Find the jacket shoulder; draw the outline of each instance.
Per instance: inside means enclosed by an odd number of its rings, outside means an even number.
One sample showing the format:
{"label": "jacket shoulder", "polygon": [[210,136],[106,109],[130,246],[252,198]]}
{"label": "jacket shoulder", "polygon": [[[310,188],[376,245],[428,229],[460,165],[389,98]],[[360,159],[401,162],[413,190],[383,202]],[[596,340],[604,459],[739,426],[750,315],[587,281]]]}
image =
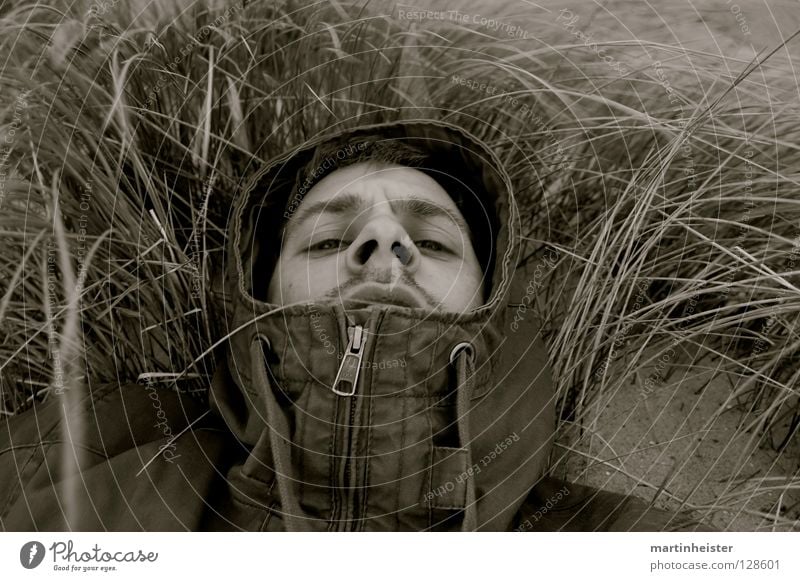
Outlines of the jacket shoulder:
{"label": "jacket shoulder", "polygon": [[[169,390],[135,384],[104,384],[90,389],[74,402],[59,396],[8,419],[0,425],[0,530],[143,530],[179,530],[191,527],[192,510],[187,507],[184,515],[169,511],[168,503],[178,506],[192,502],[185,496],[188,486],[179,465],[184,464],[197,481],[192,484],[201,489],[209,483],[214,473],[214,463],[220,456],[227,433],[216,423],[207,406],[195,399]],[[81,523],[66,523],[64,503],[79,507],[73,512],[81,515]]]}
{"label": "jacket shoulder", "polygon": [[[196,399],[168,390],[130,383],[122,384],[103,384],[89,389],[79,397],[71,400],[64,396],[56,396],[6,420],[6,424],[0,432],[0,456],[23,446],[47,446],[64,442],[67,437],[73,443],[99,455],[110,457],[135,446],[166,436],[175,428],[181,428],[199,417],[207,407]],[[77,429],[76,433],[67,433],[66,427]]]}

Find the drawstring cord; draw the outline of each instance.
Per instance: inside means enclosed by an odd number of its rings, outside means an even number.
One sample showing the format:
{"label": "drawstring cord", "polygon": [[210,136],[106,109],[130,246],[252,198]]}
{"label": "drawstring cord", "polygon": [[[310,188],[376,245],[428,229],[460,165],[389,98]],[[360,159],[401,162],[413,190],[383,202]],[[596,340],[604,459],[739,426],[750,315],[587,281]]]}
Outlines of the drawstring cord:
{"label": "drawstring cord", "polygon": [[[286,530],[291,532],[310,531],[309,520],[303,516],[295,489],[292,472],[289,425],[286,418],[282,412],[272,390],[266,370],[266,364],[261,344],[265,340],[260,336],[256,336],[251,343],[251,359],[254,383],[266,405],[267,419],[267,431],[271,450],[281,503],[281,508]],[[263,432],[261,438],[265,437]]]}
{"label": "drawstring cord", "polygon": [[[474,360],[474,353],[472,345],[468,343],[460,343],[453,350],[450,357],[451,363],[455,362],[457,385],[456,412],[457,416],[457,427],[461,447],[467,450],[467,466],[472,467],[471,441],[468,422],[470,398],[474,390],[475,375]],[[469,532],[476,531],[478,522],[475,480],[473,475],[466,477],[466,503],[461,532]]]}

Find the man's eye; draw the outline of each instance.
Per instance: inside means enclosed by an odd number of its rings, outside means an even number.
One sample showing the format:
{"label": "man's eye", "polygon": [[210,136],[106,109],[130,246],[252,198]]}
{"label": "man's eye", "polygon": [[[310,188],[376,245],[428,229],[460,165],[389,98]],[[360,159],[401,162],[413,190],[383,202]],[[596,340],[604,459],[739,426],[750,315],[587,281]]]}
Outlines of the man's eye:
{"label": "man's eye", "polygon": [[449,252],[447,248],[439,242],[432,240],[419,240],[414,242],[417,247],[424,250],[428,250],[434,252]]}
{"label": "man's eye", "polygon": [[327,239],[311,245],[308,249],[308,251],[323,251],[336,250],[344,248],[348,246],[350,242],[344,240],[336,239]]}

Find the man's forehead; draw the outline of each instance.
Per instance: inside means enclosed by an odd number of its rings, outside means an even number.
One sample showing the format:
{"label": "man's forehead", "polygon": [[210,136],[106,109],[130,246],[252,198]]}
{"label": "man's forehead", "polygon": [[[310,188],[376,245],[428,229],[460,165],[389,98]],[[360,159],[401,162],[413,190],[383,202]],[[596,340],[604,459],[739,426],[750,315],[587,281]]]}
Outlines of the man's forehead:
{"label": "man's forehead", "polygon": [[352,194],[377,197],[378,201],[382,201],[384,196],[388,199],[404,198],[413,193],[415,197],[427,199],[448,209],[457,211],[457,207],[450,196],[435,179],[418,169],[394,164],[380,164],[368,162],[362,162],[339,169],[326,176],[311,188],[305,197],[302,204],[328,200],[340,196]]}
{"label": "man's forehead", "polygon": [[312,187],[299,206],[288,226],[297,225],[324,212],[332,214],[356,214],[374,205],[385,204],[394,212],[404,212],[426,217],[448,217],[462,230],[470,232],[465,221],[454,201],[438,182],[423,172],[410,167],[365,162],[346,167],[333,172]]}

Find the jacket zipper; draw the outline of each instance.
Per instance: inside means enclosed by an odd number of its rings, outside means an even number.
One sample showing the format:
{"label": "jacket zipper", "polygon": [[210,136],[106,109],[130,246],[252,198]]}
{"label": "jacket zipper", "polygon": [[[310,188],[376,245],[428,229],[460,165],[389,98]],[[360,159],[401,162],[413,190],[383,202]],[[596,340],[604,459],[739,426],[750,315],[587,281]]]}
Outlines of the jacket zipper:
{"label": "jacket zipper", "polygon": [[353,435],[357,412],[357,398],[353,397],[357,392],[362,362],[365,351],[367,337],[362,325],[354,325],[347,327],[348,343],[331,390],[342,398],[347,398],[348,410],[348,417],[347,424],[342,427],[344,435],[343,453],[344,457],[342,475],[342,488],[339,492],[340,502],[340,508],[336,516],[337,522],[337,529],[342,530],[352,529],[355,524],[354,492],[356,487],[356,477],[352,457],[354,452]]}
{"label": "jacket zipper", "polygon": [[356,325],[348,328],[348,335],[349,341],[332,388],[335,393],[341,396],[353,396],[356,392],[366,340],[366,336],[361,325]]}

